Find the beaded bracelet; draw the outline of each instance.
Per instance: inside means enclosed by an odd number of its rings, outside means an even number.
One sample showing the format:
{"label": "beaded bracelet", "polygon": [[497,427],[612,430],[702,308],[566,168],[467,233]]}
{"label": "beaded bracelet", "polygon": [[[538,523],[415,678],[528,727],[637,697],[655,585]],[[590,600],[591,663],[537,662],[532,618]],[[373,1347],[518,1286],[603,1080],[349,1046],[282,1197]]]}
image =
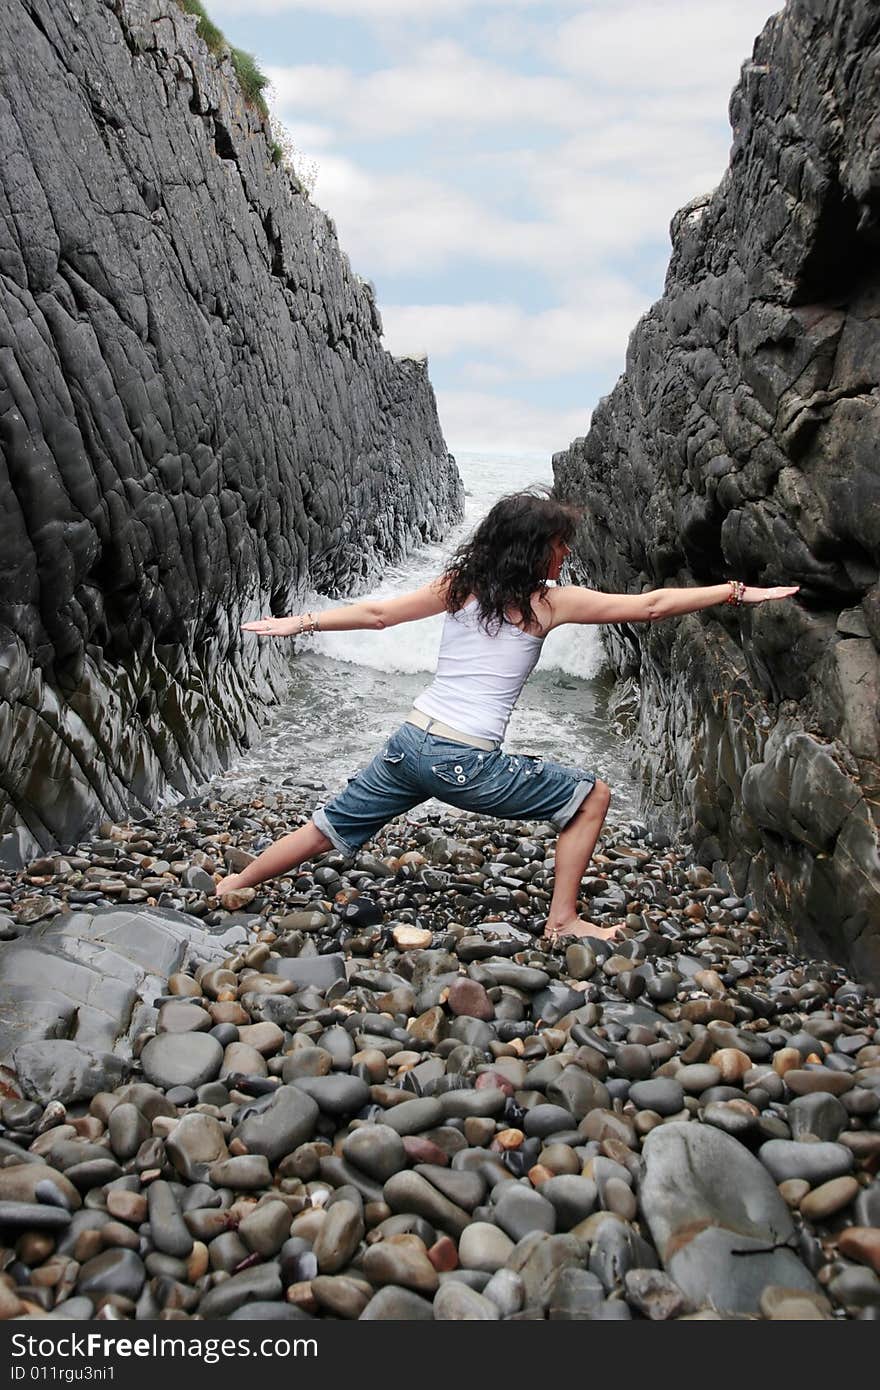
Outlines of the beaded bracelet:
{"label": "beaded bracelet", "polygon": [[730,593],[725,602],[736,606],[741,606],[743,602],[745,589],[745,585],[742,581],[736,580],[727,581],[730,586]]}
{"label": "beaded bracelet", "polygon": [[294,636],[311,635],[319,631],[318,624],[318,616],[311,613],[299,615],[299,621],[300,625]]}

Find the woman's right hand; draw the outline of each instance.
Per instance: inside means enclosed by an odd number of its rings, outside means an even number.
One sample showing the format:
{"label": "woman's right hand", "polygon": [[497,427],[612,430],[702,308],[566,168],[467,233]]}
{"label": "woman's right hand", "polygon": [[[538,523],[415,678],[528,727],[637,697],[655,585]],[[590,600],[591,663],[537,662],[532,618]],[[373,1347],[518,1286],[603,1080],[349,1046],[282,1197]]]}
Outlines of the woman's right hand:
{"label": "woman's right hand", "polygon": [[800,585],[778,586],[771,587],[745,586],[742,595],[742,604],[756,604],[791,597],[799,591]]}
{"label": "woman's right hand", "polygon": [[254,620],[241,624],[242,631],[254,632],[259,635],[279,637],[288,637],[299,633],[302,619],[297,615],[280,617],[268,617],[258,620]]}

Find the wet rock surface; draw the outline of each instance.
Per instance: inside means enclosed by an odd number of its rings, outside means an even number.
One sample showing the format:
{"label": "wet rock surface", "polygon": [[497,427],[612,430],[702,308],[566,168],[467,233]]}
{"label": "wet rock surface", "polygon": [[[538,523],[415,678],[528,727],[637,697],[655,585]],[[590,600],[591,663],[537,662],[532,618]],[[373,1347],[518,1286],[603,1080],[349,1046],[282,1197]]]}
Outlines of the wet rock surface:
{"label": "wet rock surface", "polygon": [[[74,6],[12,0],[0,9],[0,48],[4,54],[0,322],[4,375],[0,536],[0,863],[14,863],[79,835],[102,816],[130,814],[197,785],[253,739],[265,704],[283,689],[290,647],[241,637],[242,620],[297,611],[306,592],[351,593],[419,541],[439,537],[462,510],[462,484],[443,441],[425,363],[385,353],[372,287],[353,273],[331,223],[284,168],[274,166],[269,128],[243,98],[229,57],[213,57],[195,31],[196,20],[172,0],[123,0]],[[38,920],[42,896],[36,891],[28,910]]]}
{"label": "wet rock surface", "polygon": [[[620,939],[546,951],[540,937],[554,879],[552,828],[451,816],[396,822],[353,863],[333,852],[266,886],[240,912],[193,887],[189,866],[220,874],[225,854],[253,853],[302,814],[282,792],[259,789],[235,802],[210,792],[187,809],[103,828],[101,840],[78,846],[81,856],[129,856],[134,835],[165,865],[162,910],[201,926],[216,950],[179,962],[144,1010],[124,1074],[106,1073],[69,1038],[23,1045],[5,1057],[0,1123],[0,1317],[477,1319],[876,1318],[880,1313],[880,1036],[875,996],[834,965],[798,958],[751,907],[694,866],[689,846],[654,847],[642,822],[609,823],[585,881],[584,915],[622,928]],[[24,937],[40,927],[16,919],[36,876],[23,871],[0,884],[0,905]],[[62,923],[72,888],[68,873],[44,873],[40,887]],[[468,868],[437,877],[434,862],[452,839],[470,852]],[[499,908],[494,866],[522,869],[521,888]],[[429,934],[428,947],[399,946],[401,924]],[[60,1045],[56,1096],[44,1052]],[[295,977],[282,967],[324,963],[329,970]],[[126,909],[147,921],[157,905]]]}
{"label": "wet rock surface", "polygon": [[587,505],[574,566],[596,588],[628,592],[736,578],[755,585],[800,584],[797,599],[755,607],[719,607],[662,623],[605,629],[609,653],[635,704],[634,739],[646,807],[663,832],[692,840],[699,860],[736,894],[754,893],[759,906],[807,952],[831,956],[878,986],[880,973],[880,518],[876,460],[880,415],[877,299],[878,169],[875,158],[878,34],[873,0],[792,0],[763,29],[731,100],[733,143],[729,170],[714,193],[694,199],[672,219],[673,250],[664,296],[637,325],[630,340],[626,373],[593,413],[590,433],[554,459],[558,493]]}

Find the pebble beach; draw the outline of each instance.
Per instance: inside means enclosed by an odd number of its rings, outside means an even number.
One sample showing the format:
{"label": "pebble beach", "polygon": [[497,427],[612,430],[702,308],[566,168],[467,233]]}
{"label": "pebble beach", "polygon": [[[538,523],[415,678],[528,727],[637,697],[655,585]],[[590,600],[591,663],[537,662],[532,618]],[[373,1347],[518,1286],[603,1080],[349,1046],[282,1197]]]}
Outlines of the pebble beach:
{"label": "pebble beach", "polygon": [[612,812],[582,888],[582,916],[622,927],[621,939],[546,949],[540,939],[553,881],[553,828],[442,813],[396,822],[351,862],[332,852],[263,887],[214,897],[214,875],[238,870],[268,842],[308,817],[306,792],[258,786],[218,790],[132,824],[102,824],[94,839],[34,862],[0,881],[0,967],[27,1001],[26,964],[74,953],[84,969],[116,931],[114,951],[144,954],[147,930],[175,934],[174,970],[140,962],[141,997],[115,1013],[107,965],[103,998],[84,988],[76,1018],[39,1037],[21,1031],[4,1060],[0,1136],[0,1318],[485,1320],[870,1319],[880,1315],[880,1040],[876,998],[832,963],[802,958],[679,846]]}

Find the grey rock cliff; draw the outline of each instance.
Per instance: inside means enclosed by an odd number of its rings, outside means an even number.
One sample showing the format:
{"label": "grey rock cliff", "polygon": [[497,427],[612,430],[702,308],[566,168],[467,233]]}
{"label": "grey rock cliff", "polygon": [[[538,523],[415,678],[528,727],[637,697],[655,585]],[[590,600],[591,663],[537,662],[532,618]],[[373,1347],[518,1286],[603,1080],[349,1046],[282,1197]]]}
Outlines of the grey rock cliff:
{"label": "grey rock cliff", "polygon": [[383,351],[380,319],[369,287],[352,272],[330,222],[283,169],[274,168],[261,118],[244,102],[229,60],[214,59],[174,0],[0,0],[0,855],[10,859],[56,840],[73,841],[90,823],[150,806],[171,787],[184,792],[211,773],[256,732],[261,706],[282,688],[289,647],[240,639],[239,623],[267,612],[288,613],[310,586],[328,594],[356,589],[419,539],[438,537],[462,509],[461,481],[443,442],[426,368]]}
{"label": "grey rock cliff", "polygon": [[736,576],[752,584],[799,583],[797,600],[740,609],[720,607],[653,626],[609,628],[608,646],[616,671],[640,682],[639,744],[645,804],[665,827],[690,834],[704,864],[728,864],[730,878],[807,947],[845,962],[876,982],[880,977],[880,657],[880,257],[880,12],[871,0],[792,0],[760,35],[731,100],[733,143],[729,168],[717,190],[680,210],[672,224],[673,252],[664,295],[637,326],[630,341],[625,374],[594,414],[590,433],[554,459],[558,492],[589,508],[577,556],[581,575],[599,589],[632,592],[668,584],[705,584]]}

